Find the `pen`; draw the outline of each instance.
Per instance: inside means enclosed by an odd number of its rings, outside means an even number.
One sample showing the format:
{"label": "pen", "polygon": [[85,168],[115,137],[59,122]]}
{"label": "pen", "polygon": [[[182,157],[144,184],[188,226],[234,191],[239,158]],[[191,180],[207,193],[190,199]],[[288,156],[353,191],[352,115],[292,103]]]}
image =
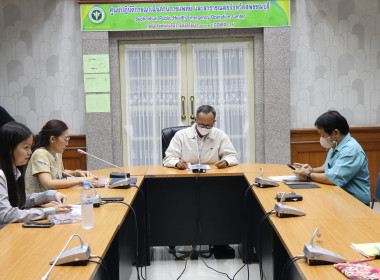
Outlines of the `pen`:
{"label": "pen", "polygon": [[51,201],[51,203],[58,206],[59,205],[61,204],[55,201]]}
{"label": "pen", "polygon": [[375,257],[369,257],[371,258],[362,259],[355,261],[351,261],[348,263],[354,264],[367,261],[371,261],[375,259]]}

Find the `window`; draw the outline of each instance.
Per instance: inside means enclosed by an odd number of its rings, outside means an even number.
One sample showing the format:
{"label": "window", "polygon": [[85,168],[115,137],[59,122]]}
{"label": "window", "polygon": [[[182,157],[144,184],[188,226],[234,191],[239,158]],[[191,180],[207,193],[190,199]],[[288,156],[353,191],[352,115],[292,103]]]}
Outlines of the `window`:
{"label": "window", "polygon": [[253,111],[254,107],[253,82],[253,40],[232,39],[225,42],[220,39],[212,41],[208,40],[186,40],[150,42],[121,42],[120,47],[120,69],[122,85],[123,139],[123,151],[124,165],[153,165],[162,164],[161,147],[161,129],[168,127],[182,125],[191,125],[194,121],[193,116],[197,107],[203,104],[213,105],[217,110],[216,125],[229,135],[238,153],[240,162],[254,162],[254,141]]}

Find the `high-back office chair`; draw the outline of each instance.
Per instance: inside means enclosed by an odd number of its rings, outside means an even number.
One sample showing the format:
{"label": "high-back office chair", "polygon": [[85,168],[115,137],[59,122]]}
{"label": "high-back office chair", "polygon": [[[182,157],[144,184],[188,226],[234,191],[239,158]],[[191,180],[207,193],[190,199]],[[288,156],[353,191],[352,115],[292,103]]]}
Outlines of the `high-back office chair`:
{"label": "high-back office chair", "polygon": [[374,196],[372,200],[372,204],[371,207],[373,210],[375,199],[379,202],[380,202],[380,174],[379,172],[376,185],[375,190]]}
{"label": "high-back office chair", "polygon": [[177,127],[172,127],[166,128],[162,130],[162,157],[164,160],[165,156],[165,153],[169,145],[171,140],[177,131],[190,127],[188,126],[175,126]]}

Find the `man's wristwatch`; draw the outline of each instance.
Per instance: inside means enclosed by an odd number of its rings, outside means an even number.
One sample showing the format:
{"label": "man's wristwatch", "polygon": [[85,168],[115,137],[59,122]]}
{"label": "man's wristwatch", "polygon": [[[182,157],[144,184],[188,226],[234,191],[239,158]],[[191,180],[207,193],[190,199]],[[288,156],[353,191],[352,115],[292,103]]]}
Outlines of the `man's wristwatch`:
{"label": "man's wristwatch", "polygon": [[308,182],[312,181],[311,178],[311,176],[312,172],[309,172],[306,176],[306,178]]}

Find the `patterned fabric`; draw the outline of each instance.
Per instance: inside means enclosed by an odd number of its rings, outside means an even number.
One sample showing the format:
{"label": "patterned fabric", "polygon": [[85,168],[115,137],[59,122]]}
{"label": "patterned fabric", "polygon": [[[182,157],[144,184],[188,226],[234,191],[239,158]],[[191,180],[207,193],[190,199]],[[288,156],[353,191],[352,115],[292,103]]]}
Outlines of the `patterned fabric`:
{"label": "patterned fabric", "polygon": [[366,262],[362,262],[358,263],[342,263],[334,264],[334,267],[341,271],[344,275],[350,279],[372,280],[376,279],[380,279],[380,270],[377,269],[373,267]]}

